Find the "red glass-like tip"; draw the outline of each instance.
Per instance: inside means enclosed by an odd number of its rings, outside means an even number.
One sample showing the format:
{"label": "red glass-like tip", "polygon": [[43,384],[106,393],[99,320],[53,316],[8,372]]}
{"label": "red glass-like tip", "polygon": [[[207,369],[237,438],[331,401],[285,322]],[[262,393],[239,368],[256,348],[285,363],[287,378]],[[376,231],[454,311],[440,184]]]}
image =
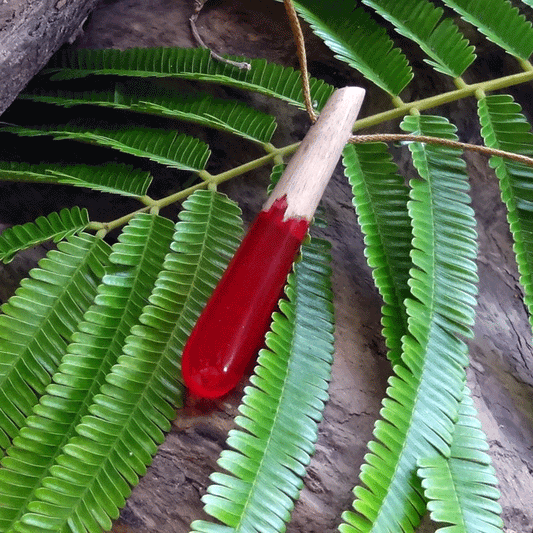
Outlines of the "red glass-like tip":
{"label": "red glass-like tip", "polygon": [[261,211],[247,233],[196,324],[184,349],[182,359],[182,372],[185,383],[191,393],[203,398],[216,398],[224,395],[234,388],[242,377],[248,365],[263,343],[274,310],[299,247],[308,230],[309,224],[308,220],[291,218],[283,220],[287,205],[285,198],[277,199],[268,211]]}

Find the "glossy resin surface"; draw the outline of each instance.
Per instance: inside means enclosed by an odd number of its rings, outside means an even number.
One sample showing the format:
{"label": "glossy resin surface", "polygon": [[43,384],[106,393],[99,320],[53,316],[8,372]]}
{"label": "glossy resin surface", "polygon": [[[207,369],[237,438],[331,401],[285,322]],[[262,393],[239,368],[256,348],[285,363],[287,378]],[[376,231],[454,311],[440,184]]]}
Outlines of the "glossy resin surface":
{"label": "glossy resin surface", "polygon": [[281,198],[274,203],[268,211],[261,211],[250,228],[201,315],[185,347],[182,358],[182,371],[186,386],[193,395],[205,398],[221,397],[235,387],[242,377],[248,365],[263,343],[274,310],[299,247],[307,232],[309,225],[308,220],[292,218],[283,221],[287,205],[285,199]]}

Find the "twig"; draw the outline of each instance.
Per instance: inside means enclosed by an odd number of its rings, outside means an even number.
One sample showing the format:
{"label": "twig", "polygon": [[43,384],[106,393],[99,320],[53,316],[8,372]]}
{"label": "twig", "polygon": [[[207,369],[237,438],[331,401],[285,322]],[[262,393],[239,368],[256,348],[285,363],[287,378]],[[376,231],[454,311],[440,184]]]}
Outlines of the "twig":
{"label": "twig", "polygon": [[242,70],[251,70],[251,64],[247,62],[239,62],[231,60],[220,55],[215,52],[207,46],[201,37],[197,29],[196,22],[203,7],[207,0],[194,0],[195,6],[195,10],[189,19],[191,30],[194,38],[198,45],[203,48],[208,49],[212,58],[218,61],[235,67]]}
{"label": "twig", "polygon": [[292,2],[292,0],[284,0],[284,4],[295,42],[297,50],[297,54],[299,62],[302,82],[302,91],[307,112],[312,122],[316,122],[317,116],[314,110],[311,97],[309,83],[309,74],[307,68],[307,64],[305,42],[297,14]]}
{"label": "twig", "polygon": [[498,149],[436,137],[419,135],[403,134],[371,134],[367,135],[355,135],[350,138],[349,143],[354,144],[360,144],[374,142],[419,142],[438,145],[464,150],[472,151],[491,156],[501,157],[525,164],[529,166],[533,166],[533,158],[519,154]]}

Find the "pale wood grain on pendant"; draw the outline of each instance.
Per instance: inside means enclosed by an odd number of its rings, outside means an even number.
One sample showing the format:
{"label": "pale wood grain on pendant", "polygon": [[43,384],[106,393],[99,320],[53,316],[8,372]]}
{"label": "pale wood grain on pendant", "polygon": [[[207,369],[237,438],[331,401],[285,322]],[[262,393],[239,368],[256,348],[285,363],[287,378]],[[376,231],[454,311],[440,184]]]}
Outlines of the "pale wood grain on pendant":
{"label": "pale wood grain on pendant", "polygon": [[304,218],[310,222],[338,162],[344,147],[352,134],[352,127],[359,113],[365,94],[364,89],[357,87],[345,87],[334,92],[324,107],[317,121],[309,130],[296,152],[292,157],[279,181],[263,207],[266,212],[276,200],[285,196],[287,204],[284,220],[291,218]]}

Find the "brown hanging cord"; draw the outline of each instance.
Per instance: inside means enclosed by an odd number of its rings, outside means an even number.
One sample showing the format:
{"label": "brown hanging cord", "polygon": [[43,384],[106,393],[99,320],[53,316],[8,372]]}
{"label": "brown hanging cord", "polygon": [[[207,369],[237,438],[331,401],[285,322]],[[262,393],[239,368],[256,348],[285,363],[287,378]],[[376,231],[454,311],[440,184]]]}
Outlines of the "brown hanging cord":
{"label": "brown hanging cord", "polygon": [[284,0],[284,4],[295,41],[300,68],[302,81],[302,91],[307,112],[312,122],[316,122],[317,116],[314,110],[311,97],[309,83],[309,74],[307,68],[307,64],[305,42],[297,14],[292,2],[292,0]]}
{"label": "brown hanging cord", "polygon": [[418,142],[444,146],[457,149],[476,152],[490,156],[502,157],[508,159],[528,165],[533,167],[533,158],[515,153],[483,146],[430,136],[403,134],[370,134],[368,135],[355,135],[350,138],[349,143],[354,144],[358,144],[374,142]]}
{"label": "brown hanging cord", "polygon": [[[531,166],[533,166],[533,158],[511,152],[468,143],[464,143],[430,136],[420,136],[405,134],[371,134],[367,135],[355,135],[350,138],[349,143],[354,144],[360,144],[374,142],[420,142],[476,152],[489,156],[501,157]],[[317,116],[314,111],[311,98],[304,37],[299,22],[298,17],[293,5],[292,0],[283,0],[296,44],[301,73],[302,89],[306,108],[312,122],[317,121]]]}

